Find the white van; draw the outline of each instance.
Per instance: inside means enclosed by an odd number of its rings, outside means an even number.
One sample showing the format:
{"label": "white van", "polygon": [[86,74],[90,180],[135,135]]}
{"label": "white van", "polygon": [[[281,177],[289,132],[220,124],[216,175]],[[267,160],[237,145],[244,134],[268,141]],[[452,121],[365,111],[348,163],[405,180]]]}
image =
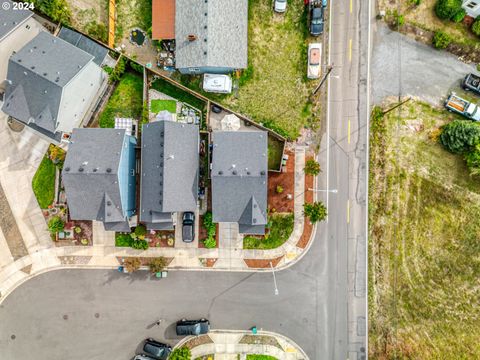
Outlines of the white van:
{"label": "white van", "polygon": [[204,74],[203,86],[203,90],[207,92],[229,94],[232,90],[232,80],[229,75],[215,74],[208,74]]}

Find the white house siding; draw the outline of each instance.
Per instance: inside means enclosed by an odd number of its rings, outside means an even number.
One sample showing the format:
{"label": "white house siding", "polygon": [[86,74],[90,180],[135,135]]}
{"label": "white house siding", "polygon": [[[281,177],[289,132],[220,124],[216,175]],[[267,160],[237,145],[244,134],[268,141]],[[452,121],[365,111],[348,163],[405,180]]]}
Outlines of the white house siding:
{"label": "white house siding", "polygon": [[9,34],[2,40],[0,42],[0,85],[6,78],[7,71],[8,65],[8,61],[13,52],[19,50],[26,44],[34,38],[42,29],[41,25],[34,19],[31,17],[23,23]]}
{"label": "white house siding", "polygon": [[474,18],[478,17],[480,14],[480,0],[464,0],[462,6],[464,8],[468,15]]}
{"label": "white house siding", "polygon": [[89,108],[91,103],[97,100],[98,91],[106,75],[99,66],[92,61],[90,61],[83,70],[78,73],[63,89],[62,98],[59,110],[57,131],[71,133],[72,129],[79,126],[83,120],[85,114]]}

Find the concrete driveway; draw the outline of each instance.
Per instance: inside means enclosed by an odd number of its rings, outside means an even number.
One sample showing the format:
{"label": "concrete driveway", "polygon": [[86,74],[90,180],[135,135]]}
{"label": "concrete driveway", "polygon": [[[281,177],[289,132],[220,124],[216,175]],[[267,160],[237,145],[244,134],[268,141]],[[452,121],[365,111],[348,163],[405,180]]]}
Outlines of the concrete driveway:
{"label": "concrete driveway", "polygon": [[374,37],[374,48],[371,67],[373,103],[380,103],[385,96],[409,95],[417,97],[434,105],[440,104],[452,90],[459,91],[460,82],[468,72],[476,72],[476,67],[459,61],[457,57],[445,51],[436,50],[432,47],[417,42],[395,31],[391,31],[384,23],[377,22],[377,30]]}

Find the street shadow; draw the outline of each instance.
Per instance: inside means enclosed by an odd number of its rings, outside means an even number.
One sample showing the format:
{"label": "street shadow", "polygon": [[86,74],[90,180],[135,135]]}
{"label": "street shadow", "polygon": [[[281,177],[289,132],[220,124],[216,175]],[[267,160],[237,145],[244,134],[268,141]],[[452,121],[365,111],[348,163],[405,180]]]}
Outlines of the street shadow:
{"label": "street shadow", "polygon": [[165,328],[163,336],[165,340],[174,340],[178,341],[183,337],[176,334],[176,322],[173,323],[171,323]]}
{"label": "street shadow", "polygon": [[106,276],[106,278],[102,285],[106,285],[110,284],[115,281],[128,279],[129,283],[132,283],[138,281],[145,281],[150,280],[154,281],[161,280],[152,277],[150,272],[145,270],[140,270],[133,273],[124,273],[119,271],[115,269],[110,271]]}

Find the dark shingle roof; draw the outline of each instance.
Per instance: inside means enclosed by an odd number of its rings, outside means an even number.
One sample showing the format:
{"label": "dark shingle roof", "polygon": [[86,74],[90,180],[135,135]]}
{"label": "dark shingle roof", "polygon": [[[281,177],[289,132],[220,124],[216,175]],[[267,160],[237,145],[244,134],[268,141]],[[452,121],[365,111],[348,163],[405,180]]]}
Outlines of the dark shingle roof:
{"label": "dark shingle roof", "polygon": [[68,28],[62,27],[58,35],[58,37],[77,47],[78,48],[83,50],[94,57],[94,62],[100,66],[104,60],[108,53],[108,49],[78,32]]}
{"label": "dark shingle roof", "polygon": [[9,115],[25,123],[33,123],[37,126],[53,134],[55,130],[62,94],[63,87],[84,67],[92,60],[93,56],[60,39],[53,36],[46,32],[42,31],[15,54],[10,57],[9,62],[7,76],[8,81],[5,94],[5,99],[2,110]]}
{"label": "dark shingle roof", "polygon": [[8,3],[10,5],[9,10],[0,9],[0,41],[5,37],[22,23],[34,14],[29,10],[21,10],[13,9],[13,5],[12,1],[8,0],[2,0],[2,4]]}
{"label": "dark shingle roof", "polygon": [[142,156],[140,211],[140,220],[147,223],[158,223],[165,222],[171,212],[182,211],[194,211],[197,206],[198,185],[199,147],[199,126],[163,120],[144,125],[142,129]]}
{"label": "dark shingle roof", "polygon": [[267,145],[268,133],[263,131],[219,131],[212,134],[213,150],[212,160],[213,164],[211,175],[212,179],[212,198],[213,220],[217,222],[238,222],[242,231],[251,228],[257,233],[264,233],[264,226],[267,222],[267,188],[268,168]]}
{"label": "dark shingle roof", "polygon": [[115,223],[122,223],[126,221],[122,207],[119,179],[119,165],[123,148],[126,143],[126,131],[122,129],[108,129],[86,128],[73,130],[69,147],[63,169],[62,176],[71,218],[75,220],[97,220],[118,227]]}
{"label": "dark shingle roof", "polygon": [[[242,69],[247,67],[248,19],[248,0],[210,0],[206,1],[190,0],[176,0],[175,34],[176,44],[176,68],[199,67],[225,67]],[[196,41],[188,41],[188,35],[196,35]]]}

